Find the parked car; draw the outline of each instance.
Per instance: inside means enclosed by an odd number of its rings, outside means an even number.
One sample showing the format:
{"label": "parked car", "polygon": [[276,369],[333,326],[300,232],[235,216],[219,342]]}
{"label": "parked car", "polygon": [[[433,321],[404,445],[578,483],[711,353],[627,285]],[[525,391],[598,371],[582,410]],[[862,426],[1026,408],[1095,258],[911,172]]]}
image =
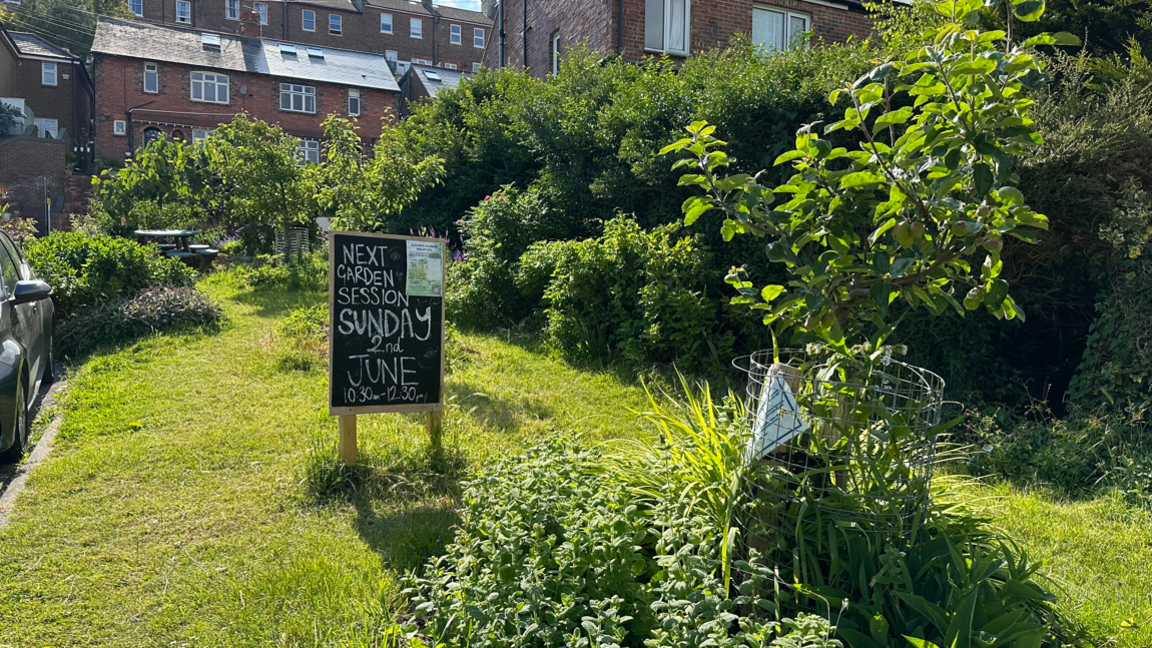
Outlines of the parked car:
{"label": "parked car", "polygon": [[51,299],[52,287],[37,277],[27,262],[22,250],[4,233],[0,231],[0,464],[17,463],[22,457],[28,444],[29,428],[29,409],[42,384],[53,380],[53,338],[54,306]]}

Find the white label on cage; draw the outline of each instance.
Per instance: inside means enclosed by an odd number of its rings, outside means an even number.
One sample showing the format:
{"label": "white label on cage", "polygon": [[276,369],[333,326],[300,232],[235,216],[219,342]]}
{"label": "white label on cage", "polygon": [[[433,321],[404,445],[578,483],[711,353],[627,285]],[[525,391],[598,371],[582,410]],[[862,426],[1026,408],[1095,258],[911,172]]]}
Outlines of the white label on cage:
{"label": "white label on cage", "polygon": [[783,374],[770,370],[766,375],[755,419],[749,455],[753,458],[761,458],[768,454],[795,437],[808,431],[810,427],[796,415],[799,409],[796,399]]}

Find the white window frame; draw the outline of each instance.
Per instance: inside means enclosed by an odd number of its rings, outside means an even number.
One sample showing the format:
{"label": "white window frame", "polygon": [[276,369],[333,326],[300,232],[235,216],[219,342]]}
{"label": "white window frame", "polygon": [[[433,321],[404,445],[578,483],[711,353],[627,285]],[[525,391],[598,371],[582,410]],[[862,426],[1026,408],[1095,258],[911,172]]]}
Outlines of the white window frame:
{"label": "white window frame", "polygon": [[[316,114],[316,87],[289,83],[280,83],[280,107],[282,111],[312,114]],[[287,98],[287,108],[285,105]]]}
{"label": "white window frame", "polygon": [[268,4],[265,2],[255,2],[252,9],[258,14],[260,25],[269,25],[268,10]]}
{"label": "white window frame", "polygon": [[59,121],[56,119],[35,118],[34,123],[37,129],[37,137],[44,138],[57,139],[59,135]]}
{"label": "white window frame", "polygon": [[225,18],[229,20],[240,20],[240,0],[225,0]]}
{"label": "white window frame", "polygon": [[418,65],[429,66],[433,66],[433,62],[431,60],[415,57],[411,59],[412,64]]}
{"label": "white window frame", "polygon": [[[682,36],[684,45],[683,49],[676,49],[669,46],[672,36],[672,21],[668,20],[674,0],[645,0],[645,51],[659,53],[666,53],[681,56],[687,56],[691,50],[691,0],[684,0],[684,32]],[[650,28],[648,11],[657,6],[661,7],[661,38],[659,46],[649,41],[649,34]]]}
{"label": "white window frame", "polygon": [[551,45],[552,47],[552,72],[553,76],[558,76],[560,69],[560,65],[561,59],[560,52],[561,36],[558,30],[553,36]]}
{"label": "white window frame", "polygon": [[[144,63],[143,80],[143,92],[151,94],[158,94],[159,88],[158,65],[154,63]],[[151,90],[149,88],[149,79],[150,75],[153,82],[153,86]]]}
{"label": "white window frame", "polygon": [[127,132],[126,120],[113,120],[113,134],[116,136],[126,136]]}
{"label": "white window frame", "polygon": [[[176,22],[180,24],[191,24],[192,20],[192,8],[190,0],[177,0],[176,5]],[[181,11],[182,6],[185,10],[183,17]]]}
{"label": "white window frame", "polygon": [[[758,11],[769,12],[781,15],[783,19],[784,39],[788,41],[789,24],[793,18],[799,18],[804,20],[805,27],[803,33],[807,33],[811,31],[811,16],[805,13],[792,11],[786,9],[782,7],[759,5],[753,5],[753,24],[755,24],[755,13]],[[786,42],[784,49],[790,49],[797,46],[807,46],[807,41],[801,41],[799,42]],[[776,49],[769,49],[765,47],[764,51],[769,54],[781,51]],[[762,46],[762,43],[753,39],[753,44]]]}
{"label": "white window frame", "polygon": [[410,37],[416,39],[422,39],[422,26],[423,22],[421,18],[413,17],[410,20]]}
{"label": "white window frame", "polygon": [[301,139],[298,148],[301,160],[301,165],[312,164],[319,164],[320,160],[320,142],[316,140],[305,140]]}
{"label": "white window frame", "polygon": [[51,62],[42,62],[42,85],[47,86],[54,87],[58,85],[59,77],[59,68],[57,63]]}
{"label": "white window frame", "polygon": [[[143,0],[127,0],[128,7],[132,11],[135,16],[139,17],[143,17]],[[19,2],[14,3],[19,5]]]}
{"label": "white window frame", "polygon": [[386,50],[385,55],[386,60],[391,61],[398,61],[398,51],[394,50]]}
{"label": "white window frame", "polygon": [[361,95],[359,89],[348,89],[348,112],[349,116],[360,116],[362,108],[361,103]]}
{"label": "white window frame", "polygon": [[4,0],[5,3],[9,4],[20,5],[22,4],[22,0]]}
{"label": "white window frame", "polygon": [[450,43],[453,45],[462,45],[462,35],[463,29],[462,25],[456,24],[450,24]]}
{"label": "white window frame", "polygon": [[380,15],[380,32],[386,34],[394,34],[394,16],[390,13],[382,12]]}
{"label": "white window frame", "polygon": [[194,145],[203,143],[214,131],[211,129],[198,129],[194,128],[192,131],[192,142]]}
{"label": "white window frame", "polygon": [[[330,13],[328,17],[328,29],[330,35],[342,36],[342,14]],[[333,24],[334,20],[336,25],[334,30],[333,28]]]}
{"label": "white window frame", "polygon": [[472,65],[472,73],[475,74],[479,73],[481,69],[482,65],[481,63],[477,62],[473,62]]}
{"label": "white window frame", "polygon": [[[229,77],[215,72],[193,71],[190,75],[190,101],[228,105],[230,97],[230,84]],[[204,98],[207,94],[205,90],[209,85],[213,85],[213,94],[216,98],[212,100]],[[197,85],[200,89],[200,99],[196,98]],[[220,100],[221,87],[223,91],[224,99]]]}
{"label": "white window frame", "polygon": [[[316,11],[304,9],[301,14],[301,30],[308,32],[316,32]],[[311,23],[311,28],[307,27],[309,16]]]}
{"label": "white window frame", "polygon": [[486,31],[482,28],[473,28],[473,41],[474,47],[483,49],[486,45]]}
{"label": "white window frame", "polygon": [[442,63],[443,67],[448,70],[458,70],[459,68],[457,64],[455,63]]}

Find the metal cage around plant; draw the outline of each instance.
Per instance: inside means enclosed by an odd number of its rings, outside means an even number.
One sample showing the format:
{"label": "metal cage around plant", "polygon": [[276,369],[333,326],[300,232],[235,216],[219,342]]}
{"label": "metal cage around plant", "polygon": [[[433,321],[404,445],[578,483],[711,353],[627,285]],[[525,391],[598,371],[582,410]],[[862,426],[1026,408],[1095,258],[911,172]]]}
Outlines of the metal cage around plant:
{"label": "metal cage around plant", "polygon": [[886,357],[872,366],[852,370],[824,365],[802,367],[803,354],[792,353],[785,362],[776,362],[771,351],[759,351],[736,362],[747,374],[748,419],[752,430],[747,450],[749,498],[739,519],[746,545],[764,555],[783,539],[805,531],[826,534],[830,526],[884,538],[883,543],[909,542],[923,521],[928,502],[943,404],[944,381],[938,374]]}

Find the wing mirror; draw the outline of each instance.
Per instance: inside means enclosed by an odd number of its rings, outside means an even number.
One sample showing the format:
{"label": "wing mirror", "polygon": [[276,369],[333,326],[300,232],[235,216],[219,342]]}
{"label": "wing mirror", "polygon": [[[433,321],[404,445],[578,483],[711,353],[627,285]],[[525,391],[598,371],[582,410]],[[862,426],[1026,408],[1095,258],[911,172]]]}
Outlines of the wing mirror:
{"label": "wing mirror", "polygon": [[49,284],[39,279],[20,280],[15,285],[11,299],[12,303],[15,305],[39,301],[51,297],[53,290]]}

